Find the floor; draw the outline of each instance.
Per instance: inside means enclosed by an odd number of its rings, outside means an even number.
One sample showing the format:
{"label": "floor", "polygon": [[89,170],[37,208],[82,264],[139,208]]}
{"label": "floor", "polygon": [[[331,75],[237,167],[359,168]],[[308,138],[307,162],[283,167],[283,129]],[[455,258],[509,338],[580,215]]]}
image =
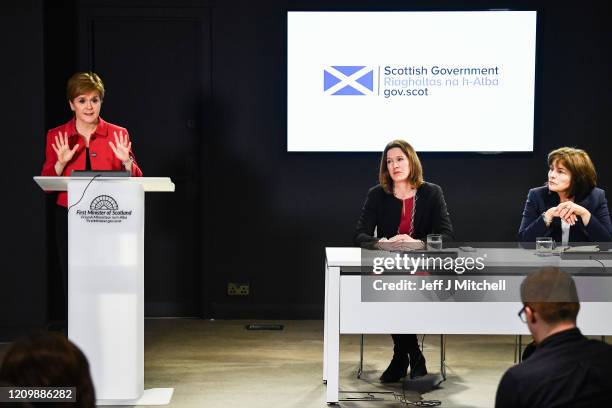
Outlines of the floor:
{"label": "floor", "polygon": [[[285,324],[283,331],[247,331],[244,326],[255,321],[214,321],[191,319],[147,319],[145,325],[145,388],[175,387],[171,406],[184,408],[268,407],[298,408],[325,407],[325,386],[322,382],[323,321],[294,321],[256,322]],[[392,343],[389,335],[369,335],[365,337],[364,372],[361,379],[356,378],[359,356],[360,335],[342,335],[341,340],[341,355],[340,378],[341,390],[394,392],[410,401],[427,400],[440,400],[443,407],[493,407],[497,384],[504,371],[513,364],[514,336],[447,336],[447,380],[436,389],[421,394],[410,385],[408,390],[402,390],[402,385],[383,386],[376,381],[391,357]],[[440,350],[440,336],[426,336],[424,351],[430,373],[439,372]],[[385,401],[342,401],[340,407],[405,407],[392,394],[371,394]],[[342,393],[341,398],[362,397],[368,394]],[[6,349],[7,345],[0,345],[0,357]]]}
{"label": "floor", "polygon": [[[290,408],[325,407],[325,386],[322,382],[323,321],[284,321],[284,331],[246,331],[245,326],[251,321],[164,320],[146,321],[145,387],[175,387],[175,392],[171,407],[279,407]],[[505,370],[513,364],[514,336],[447,336],[447,380],[436,390],[422,394],[414,391],[406,391],[407,400],[432,399],[440,400],[443,407],[492,407],[498,381]],[[404,396],[401,385],[383,386],[378,383],[380,372],[385,369],[391,357],[392,341],[389,335],[370,335],[365,337],[364,372],[361,379],[356,378],[359,356],[360,335],[342,335],[341,341],[340,389],[350,391],[393,391]],[[439,372],[440,351],[439,336],[427,336],[425,340],[425,354],[430,372]],[[390,394],[375,394],[374,397],[384,397],[386,401],[365,402],[361,401],[341,402],[341,407],[405,407]],[[341,398],[361,397],[365,394],[341,394]]]}

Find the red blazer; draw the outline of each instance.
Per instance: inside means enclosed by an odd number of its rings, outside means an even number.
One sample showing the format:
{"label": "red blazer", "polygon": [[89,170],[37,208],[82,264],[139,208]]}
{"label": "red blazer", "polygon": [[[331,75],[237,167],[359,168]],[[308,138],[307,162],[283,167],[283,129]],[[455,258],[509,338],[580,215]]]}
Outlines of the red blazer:
{"label": "red blazer", "polygon": [[[58,176],[55,171],[54,167],[57,161],[57,156],[52,147],[52,143],[55,143],[55,137],[59,136],[59,132],[67,133],[70,148],[72,148],[78,143],[79,147],[72,159],[66,165],[61,176],[70,176],[73,170],[84,170],[86,162],[85,152],[86,148],[83,138],[77,133],[76,126],[76,121],[74,118],[65,124],[48,131],[46,141],[46,155],[41,174],[43,176]],[[126,129],[107,122],[99,117],[99,123],[95,131],[91,136],[89,141],[90,159],[92,170],[124,170],[122,163],[116,156],[108,144],[109,140],[115,143],[114,132],[118,134],[121,131],[130,138]],[[132,151],[130,151],[130,155],[133,159],[131,176],[136,177],[141,177],[143,173],[136,162]],[[67,207],[67,192],[58,192],[57,204],[61,206]]]}

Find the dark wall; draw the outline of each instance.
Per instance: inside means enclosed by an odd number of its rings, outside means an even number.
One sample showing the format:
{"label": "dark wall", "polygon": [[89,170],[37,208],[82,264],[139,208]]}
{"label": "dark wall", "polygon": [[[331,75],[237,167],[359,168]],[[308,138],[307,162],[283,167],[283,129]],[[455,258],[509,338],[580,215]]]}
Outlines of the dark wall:
{"label": "dark wall", "polygon": [[44,146],[41,137],[44,133],[44,97],[45,93],[43,55],[43,9],[41,0],[4,2],[0,8],[0,37],[3,62],[0,66],[0,76],[3,80],[0,96],[0,109],[3,125],[2,184],[4,193],[0,205],[0,215],[2,219],[0,283],[0,341],[34,327],[39,327],[45,323],[46,281],[45,267],[46,261],[44,195],[31,178],[39,173]]}
{"label": "dark wall", "polygon": [[[187,15],[191,6],[197,14],[204,8],[210,9],[210,33],[211,95],[210,112],[200,134],[207,151],[202,156],[202,260],[200,264],[202,315],[206,317],[322,317],[324,246],[350,246],[353,229],[368,188],[377,182],[378,153],[286,153],[286,10],[437,10],[452,9],[525,8],[525,2],[445,1],[256,1],[84,1],[44,2],[46,27],[43,40],[40,26],[43,0],[26,9],[16,0],[5,25],[11,36],[22,35],[23,41],[11,45],[14,54],[20,56],[18,78],[33,81],[24,87],[19,80],[10,82],[23,104],[15,104],[12,94],[3,92],[4,104],[12,108],[9,146],[19,153],[19,168],[24,180],[13,180],[9,188],[11,199],[28,208],[27,224],[37,232],[43,224],[41,197],[28,177],[37,173],[42,159],[42,108],[47,112],[46,128],[65,122],[63,84],[72,71],[78,69],[77,55],[85,51],[74,23],[92,8],[182,8]],[[546,181],[546,153],[557,146],[569,145],[587,149],[596,164],[602,189],[612,189],[612,162],[606,159],[612,145],[610,131],[610,9],[606,2],[586,1],[566,6],[550,1],[530,1],[529,8],[539,10],[539,39],[537,60],[535,150],[533,154],[482,155],[472,154],[422,154],[426,179],[443,187],[458,239],[478,241],[512,241],[515,236],[527,190]],[[37,254],[43,251],[43,242],[32,242],[30,231],[18,232],[10,243],[19,254],[37,245]],[[249,282],[252,294],[247,297],[230,297],[226,295],[227,282]],[[132,59],[123,61],[127,70],[147,69],[139,65],[139,50],[135,48]],[[41,260],[29,258],[27,268],[34,277],[45,267]],[[148,264],[146,273],[153,277],[169,273]],[[23,231],[23,221],[13,217],[9,224],[13,231]],[[29,293],[15,281],[11,281],[11,293]],[[8,270],[19,268],[19,262],[9,257]],[[4,199],[5,213],[16,210]],[[181,74],[181,66],[168,74],[168,78]],[[132,115],[141,115],[136,104]],[[46,59],[41,58],[44,41]],[[37,146],[22,153],[26,146]]]}
{"label": "dark wall", "polygon": [[[376,183],[379,154],[286,153],[286,26],[285,3],[260,2],[255,6],[248,3],[233,2],[213,9],[213,69],[214,99],[217,112],[213,137],[217,144],[215,168],[219,169],[221,183],[217,186],[216,229],[214,296],[218,312],[234,310],[224,305],[223,284],[229,274],[240,274],[252,283],[253,295],[249,302],[285,306],[288,315],[309,314],[313,310],[320,311],[323,298],[323,278],[324,246],[350,246],[353,229],[368,188]],[[536,147],[533,154],[514,155],[422,154],[426,179],[443,186],[458,239],[477,241],[514,241],[528,189],[542,184],[546,179],[546,153],[556,147],[570,145],[586,149],[598,167],[601,187],[609,190],[612,185],[612,162],[606,159],[612,143],[609,138],[610,84],[610,54],[607,50],[611,33],[608,7],[592,1],[566,8],[551,2],[529,2],[530,6],[540,11],[537,77]],[[377,9],[397,9],[398,2],[329,2],[289,2],[290,9]],[[458,2],[415,1],[402,3],[405,9],[442,9],[456,7]],[[524,2],[462,2],[466,8],[523,7]],[[241,309],[246,316],[255,309],[245,307]]]}

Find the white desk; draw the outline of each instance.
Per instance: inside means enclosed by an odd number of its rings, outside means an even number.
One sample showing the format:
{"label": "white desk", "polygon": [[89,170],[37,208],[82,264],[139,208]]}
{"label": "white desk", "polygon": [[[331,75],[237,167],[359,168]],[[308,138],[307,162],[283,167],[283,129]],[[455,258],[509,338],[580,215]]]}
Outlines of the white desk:
{"label": "white desk", "polygon": [[[339,398],[339,334],[381,334],[402,333],[437,334],[495,334],[506,335],[529,334],[526,324],[522,323],[516,315],[523,305],[519,302],[435,302],[361,302],[361,276],[357,274],[346,274],[341,271],[346,267],[359,267],[361,263],[361,250],[357,248],[326,248],[325,279],[324,338],[323,380],[327,385],[326,403],[337,403]],[[612,335],[612,302],[582,302],[577,324],[585,335]],[[530,250],[516,249],[486,249],[489,256],[486,266],[517,266],[536,267],[548,265],[552,259],[545,257],[536,257]],[[595,261],[584,261],[560,261],[559,266],[594,266]],[[472,252],[463,256],[476,256]],[[606,265],[612,265],[611,261],[605,261]]]}

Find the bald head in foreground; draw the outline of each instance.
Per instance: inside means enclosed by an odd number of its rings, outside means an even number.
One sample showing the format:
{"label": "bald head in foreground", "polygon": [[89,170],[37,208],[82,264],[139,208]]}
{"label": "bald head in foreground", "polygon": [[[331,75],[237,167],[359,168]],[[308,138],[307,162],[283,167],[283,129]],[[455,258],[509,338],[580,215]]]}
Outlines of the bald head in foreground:
{"label": "bald head in foreground", "polygon": [[[521,286],[521,299],[524,305],[518,316],[527,324],[536,344],[535,351],[523,362],[508,369],[501,379],[496,396],[496,408],[547,407],[595,407],[612,406],[612,346],[596,340],[590,340],[583,336],[575,324],[580,307],[575,283],[571,275],[556,268],[551,267],[542,269],[527,276]],[[611,317],[602,315],[603,320]]]}

